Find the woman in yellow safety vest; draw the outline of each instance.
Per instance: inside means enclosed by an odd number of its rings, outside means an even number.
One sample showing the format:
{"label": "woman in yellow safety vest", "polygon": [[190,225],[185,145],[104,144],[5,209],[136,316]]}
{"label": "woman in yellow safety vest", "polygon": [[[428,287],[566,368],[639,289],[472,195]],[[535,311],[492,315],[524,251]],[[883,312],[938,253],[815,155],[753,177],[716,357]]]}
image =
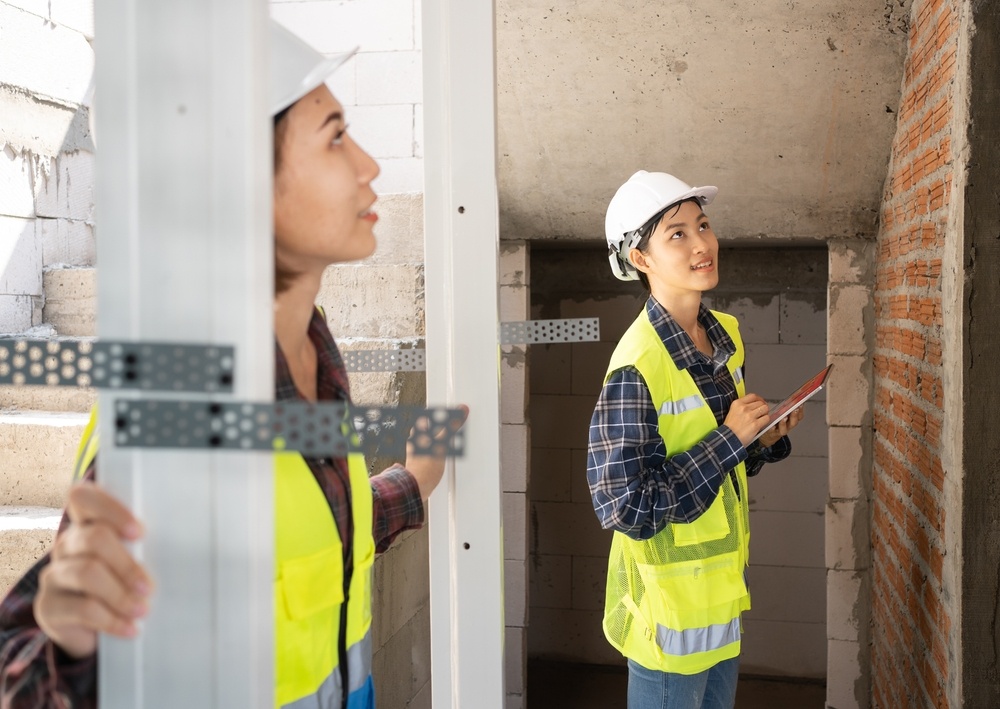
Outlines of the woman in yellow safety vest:
{"label": "woman in yellow safety vest", "polygon": [[612,270],[619,280],[640,280],[649,292],[647,303],[614,350],[591,422],[588,451],[588,480],[595,509],[603,528],[613,529],[603,626],[608,641],[628,659],[628,709],[731,709],[735,702],[741,632],[740,615],[751,606],[744,574],[749,548],[747,477],[757,473],[765,462],[781,460],[791,452],[787,434],[802,418],[801,408],[755,440],[768,421],[768,405],[760,396],[745,393],[743,344],[735,317],[707,309],[700,297],[719,283],[718,243],[703,209],[717,195],[716,187],[693,187],[666,173],[639,171],[617,190],[606,212],[606,233]]}
{"label": "woman in yellow safety vest", "polygon": [[[310,458],[290,453],[275,455],[275,706],[326,709],[374,709],[371,669],[371,570],[375,552],[385,549],[400,532],[423,525],[425,501],[444,473],[441,457],[410,454],[405,462],[369,479],[363,457]],[[375,195],[370,185],[380,168],[348,135],[344,108],[323,83],[351,54],[326,58],[272,21],[270,94],[274,128],[274,178],[276,401],[350,400],[347,377],[339,351],[315,302],[326,266],[361,259],[374,252]],[[0,707],[96,707],[96,639],[99,633],[131,638],[152,602],[153,579],[126,551],[125,542],[141,537],[142,525],[125,507],[95,484],[97,445],[93,414],[76,461],[79,483],[70,490],[64,521],[53,547],[13,588],[0,606]]]}

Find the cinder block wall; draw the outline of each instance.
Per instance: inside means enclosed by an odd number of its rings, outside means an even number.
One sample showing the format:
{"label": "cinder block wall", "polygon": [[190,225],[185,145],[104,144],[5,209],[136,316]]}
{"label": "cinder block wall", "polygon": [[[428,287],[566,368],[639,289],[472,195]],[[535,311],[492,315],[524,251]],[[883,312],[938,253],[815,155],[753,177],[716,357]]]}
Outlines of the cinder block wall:
{"label": "cinder block wall", "polygon": [[948,518],[948,501],[949,476],[961,474],[942,465],[948,443],[942,370],[945,309],[942,300],[942,258],[949,240],[961,236],[949,234],[949,216],[955,207],[955,159],[965,131],[955,113],[961,100],[958,54],[963,2],[947,0],[914,0],[896,135],[885,190],[875,262],[873,382],[872,599],[872,702],[875,707],[954,706],[956,676],[953,672],[959,629],[956,589],[945,558],[961,520]]}
{"label": "cinder block wall", "polygon": [[[745,615],[741,673],[823,679],[827,669],[827,637],[826,622],[827,572],[824,554],[824,513],[828,500],[828,451],[825,392],[821,393],[805,405],[805,419],[792,435],[793,455],[780,463],[767,465],[749,484],[751,520],[751,566],[749,572],[753,608]],[[720,256],[721,284],[704,299],[710,307],[738,316],[747,352],[747,390],[777,403],[824,366],[826,360],[827,278],[827,249],[811,248],[725,250]]]}
{"label": "cinder block wall", "polygon": [[19,333],[43,323],[43,269],[92,265],[94,257],[93,222],[93,146],[88,125],[88,107],[85,101],[95,57],[90,42],[93,36],[92,1],[39,3],[32,0],[0,0],[0,117],[0,240],[0,332]]}
{"label": "cinder block wall", "polygon": [[[595,664],[621,664],[623,659],[603,638],[601,623],[610,534],[600,528],[593,510],[586,481],[587,427],[612,349],[646,300],[638,284],[623,284],[610,277],[604,249],[544,250],[537,244],[532,256],[532,317],[537,318],[601,317],[600,343],[537,345],[530,350],[530,408],[532,459],[529,491],[531,522],[529,657]],[[824,558],[824,510],[827,500],[827,436],[823,400],[807,403],[807,417],[793,439],[794,455],[784,463],[768,466],[750,483],[753,608],[746,616],[743,670],[750,673],[818,678],[826,674],[826,564]],[[720,256],[722,285],[706,297],[706,304],[737,315],[747,345],[749,390],[778,401],[824,365],[826,351],[826,249],[767,249],[726,249]]]}

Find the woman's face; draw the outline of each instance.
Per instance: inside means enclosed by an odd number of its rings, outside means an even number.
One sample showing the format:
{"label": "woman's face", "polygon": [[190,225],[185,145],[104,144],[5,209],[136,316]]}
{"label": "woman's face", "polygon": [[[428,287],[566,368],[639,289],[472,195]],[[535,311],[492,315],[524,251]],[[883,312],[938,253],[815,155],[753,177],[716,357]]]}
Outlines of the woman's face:
{"label": "woman's face", "polygon": [[348,136],[343,107],[324,84],[294,103],[287,113],[281,130],[276,131],[275,140],[280,140],[279,157],[274,179],[274,213],[275,257],[282,267],[296,273],[321,272],[328,264],[358,260],[369,256],[375,249],[373,229],[378,217],[371,209],[377,197],[369,184],[380,173],[377,163]]}
{"label": "woman's face", "polygon": [[633,248],[630,252],[630,258],[636,267],[647,274],[652,290],[663,289],[676,292],[705,291],[712,289],[718,284],[718,242],[706,216],[697,201],[685,201],[677,210],[666,213],[651,235],[645,253]]}

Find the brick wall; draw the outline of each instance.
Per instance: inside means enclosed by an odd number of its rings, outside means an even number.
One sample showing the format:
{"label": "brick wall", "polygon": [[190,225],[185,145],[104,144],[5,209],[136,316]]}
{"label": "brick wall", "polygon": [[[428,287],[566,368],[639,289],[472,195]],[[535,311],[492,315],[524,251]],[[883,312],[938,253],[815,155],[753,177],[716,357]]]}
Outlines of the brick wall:
{"label": "brick wall", "polygon": [[943,327],[942,264],[953,191],[954,106],[961,3],[956,0],[914,0],[897,127],[887,179],[875,260],[873,385],[872,596],[872,700],[874,707],[950,706],[947,689],[957,681],[952,672],[954,605],[944,563],[947,538],[946,470],[942,467],[944,398],[941,376]]}

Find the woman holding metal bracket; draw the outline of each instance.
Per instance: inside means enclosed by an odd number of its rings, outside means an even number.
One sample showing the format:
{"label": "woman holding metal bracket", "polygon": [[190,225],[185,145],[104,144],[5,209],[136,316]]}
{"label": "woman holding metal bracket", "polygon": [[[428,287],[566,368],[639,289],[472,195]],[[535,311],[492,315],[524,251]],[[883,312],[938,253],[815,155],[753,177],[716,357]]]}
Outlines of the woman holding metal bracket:
{"label": "woman holding metal bracket", "polygon": [[768,405],[760,396],[745,393],[743,344],[735,317],[707,309],[701,295],[719,284],[719,244],[703,209],[718,194],[715,187],[692,187],[668,174],[639,171],[618,189],[606,212],[606,233],[612,270],[619,280],[640,280],[649,293],[645,306],[614,350],[591,422],[587,474],[595,510],[604,528],[614,530],[607,583],[604,629],[608,641],[628,659],[628,709],[730,709],[734,706],[740,654],[741,613],[751,606],[745,574],[749,550],[748,476],[755,475],[765,463],[781,460],[791,452],[786,434],[802,420],[801,408],[757,438],[769,421]]}
{"label": "woman holding metal bracket", "polygon": [[[276,455],[275,487],[276,707],[301,703],[316,707],[369,709],[375,706],[371,669],[371,568],[376,551],[384,551],[402,531],[423,525],[426,500],[443,475],[444,458],[410,451],[406,461],[370,478],[360,453],[343,458],[306,458],[294,453]],[[349,137],[344,109],[323,82],[354,53],[327,58],[272,21],[270,97],[274,126],[274,180],[276,401],[349,401],[348,378],[338,349],[315,303],[324,269],[331,264],[363,259],[375,249],[372,180],[379,174],[378,164]],[[77,465],[78,483],[71,488],[65,515],[52,550],[19,581],[0,605],[0,705],[5,707],[96,706],[96,654],[98,633],[131,638],[154,600],[154,579],[127,553],[126,542],[142,538],[142,523],[96,483],[96,439],[85,434]]]}

